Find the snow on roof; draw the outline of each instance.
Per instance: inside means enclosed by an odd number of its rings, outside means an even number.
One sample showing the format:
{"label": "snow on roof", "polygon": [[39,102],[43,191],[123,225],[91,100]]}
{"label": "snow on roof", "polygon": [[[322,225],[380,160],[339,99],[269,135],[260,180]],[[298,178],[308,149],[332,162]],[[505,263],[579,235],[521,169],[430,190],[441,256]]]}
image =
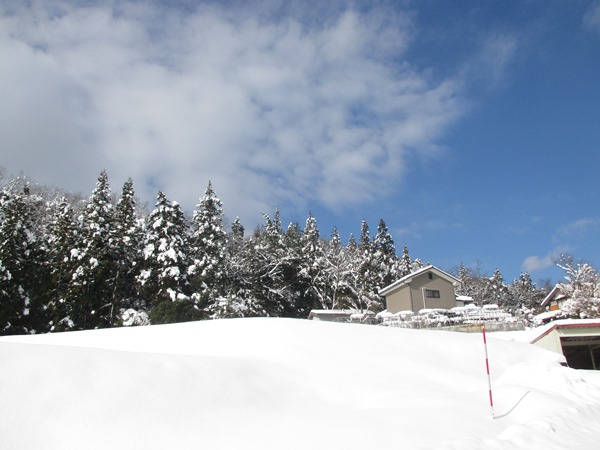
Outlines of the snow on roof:
{"label": "snow on roof", "polygon": [[539,314],[535,316],[535,319],[542,321],[548,319],[554,318],[556,316],[562,312],[559,310],[555,310],[553,311],[547,311],[543,313]]}
{"label": "snow on roof", "polygon": [[542,301],[541,304],[542,308],[543,307],[547,306],[550,302],[552,300],[556,298],[564,298],[568,297],[567,295],[562,293],[561,291],[561,287],[558,283]]}
{"label": "snow on roof", "polygon": [[600,327],[600,319],[561,319],[549,323],[536,329],[538,331],[529,343],[533,344],[556,329],[565,328],[595,327]]}
{"label": "snow on roof", "polygon": [[414,278],[420,275],[429,271],[435,272],[439,276],[445,279],[454,285],[460,284],[460,280],[453,276],[432,265],[428,265],[401,278],[395,282],[385,287],[378,292],[384,295],[388,292],[397,287],[403,284],[407,284],[411,282]]}

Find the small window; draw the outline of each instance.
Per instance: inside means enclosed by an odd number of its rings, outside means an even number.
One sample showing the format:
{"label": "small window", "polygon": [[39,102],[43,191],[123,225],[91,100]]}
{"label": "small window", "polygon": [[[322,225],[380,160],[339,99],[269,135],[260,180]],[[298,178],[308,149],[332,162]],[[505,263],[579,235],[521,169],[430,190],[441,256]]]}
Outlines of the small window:
{"label": "small window", "polygon": [[425,291],[427,299],[428,298],[440,298],[440,291],[438,290],[429,290],[429,289]]}
{"label": "small window", "polygon": [[433,280],[433,273],[431,272],[428,273],[428,278],[431,280]]}

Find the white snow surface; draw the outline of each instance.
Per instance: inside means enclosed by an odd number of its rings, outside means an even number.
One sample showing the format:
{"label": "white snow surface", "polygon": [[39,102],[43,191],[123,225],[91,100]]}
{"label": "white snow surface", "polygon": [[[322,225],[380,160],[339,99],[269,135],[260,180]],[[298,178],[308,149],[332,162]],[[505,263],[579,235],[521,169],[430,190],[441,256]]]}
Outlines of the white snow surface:
{"label": "white snow surface", "polygon": [[0,433],[3,449],[319,449],[580,449],[598,449],[597,427],[600,420],[600,373],[561,367],[561,356],[524,343],[488,336],[488,349],[496,418],[491,415],[482,335],[288,319],[258,318],[218,320],[178,324],[0,338]]}

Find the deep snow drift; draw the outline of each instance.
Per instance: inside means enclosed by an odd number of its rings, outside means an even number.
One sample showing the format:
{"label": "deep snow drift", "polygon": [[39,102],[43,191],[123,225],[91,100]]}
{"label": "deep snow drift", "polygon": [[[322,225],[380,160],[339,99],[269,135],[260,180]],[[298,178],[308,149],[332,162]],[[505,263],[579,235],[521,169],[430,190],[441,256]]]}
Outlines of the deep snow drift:
{"label": "deep snow drift", "polygon": [[0,338],[0,435],[3,449],[201,449],[416,449],[597,449],[597,427],[600,420],[600,374],[561,367],[559,356],[526,344],[487,336],[496,418],[491,418],[482,335],[278,319],[233,319],[169,325]]}

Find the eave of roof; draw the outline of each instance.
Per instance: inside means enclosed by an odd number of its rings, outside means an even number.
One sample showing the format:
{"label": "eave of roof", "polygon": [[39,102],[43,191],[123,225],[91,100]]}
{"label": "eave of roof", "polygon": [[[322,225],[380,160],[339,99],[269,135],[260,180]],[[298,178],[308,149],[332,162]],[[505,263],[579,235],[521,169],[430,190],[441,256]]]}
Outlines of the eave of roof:
{"label": "eave of roof", "polygon": [[564,319],[549,323],[546,327],[542,327],[542,332],[529,343],[533,344],[549,334],[553,331],[557,329],[572,328],[581,328],[600,327],[600,319]]}
{"label": "eave of roof", "polygon": [[557,284],[544,299],[543,301],[542,299],[541,306],[543,307],[547,306],[549,303],[556,295],[559,291],[559,285]]}
{"label": "eave of roof", "polygon": [[379,295],[384,295],[397,287],[401,285],[410,283],[412,279],[420,275],[429,271],[432,271],[436,273],[441,277],[445,279],[451,283],[456,286],[460,284],[460,280],[453,276],[432,265],[429,265],[424,267],[401,278],[395,282],[385,287],[379,291]]}

